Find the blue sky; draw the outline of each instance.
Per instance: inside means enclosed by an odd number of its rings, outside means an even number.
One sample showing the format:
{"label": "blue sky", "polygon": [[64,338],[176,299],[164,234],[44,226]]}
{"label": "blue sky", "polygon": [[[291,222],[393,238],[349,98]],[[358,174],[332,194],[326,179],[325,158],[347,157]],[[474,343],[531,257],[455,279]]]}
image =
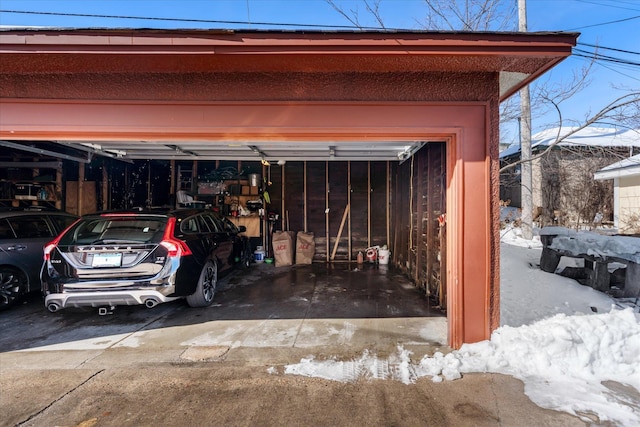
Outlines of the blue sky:
{"label": "blue sky", "polygon": [[[108,27],[145,28],[218,28],[287,29],[306,28],[302,25],[351,25],[324,0],[102,0],[0,0],[0,9],[7,10],[169,18],[195,19],[231,22],[189,22],[98,18],[8,13],[0,11],[0,26]],[[582,33],[578,42],[635,52],[640,52],[640,0],[527,0],[528,31],[573,31]],[[565,118],[578,120],[596,111],[623,93],[612,88],[615,86],[638,90],[640,86],[640,66],[604,63],[593,67],[590,75],[591,85],[562,106]],[[424,29],[420,22],[426,10],[423,0],[382,0],[380,13],[387,28]],[[573,71],[589,62],[583,58],[571,57],[558,66],[545,78],[555,82],[572,78]],[[367,14],[359,0],[335,0],[346,9],[358,9],[362,25],[376,27],[377,23]],[[640,63],[640,54],[600,50],[601,53]],[[555,120],[553,116],[533,118],[534,132]],[[256,23],[297,24],[292,26],[260,25]],[[591,51],[589,46],[578,46],[583,49]]]}

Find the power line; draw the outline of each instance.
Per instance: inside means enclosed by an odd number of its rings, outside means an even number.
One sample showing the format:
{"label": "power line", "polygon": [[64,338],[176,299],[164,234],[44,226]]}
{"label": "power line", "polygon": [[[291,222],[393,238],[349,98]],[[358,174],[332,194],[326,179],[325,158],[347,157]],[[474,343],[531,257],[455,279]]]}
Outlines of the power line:
{"label": "power line", "polygon": [[593,58],[597,60],[601,60],[623,64],[627,65],[640,66],[640,62],[632,61],[626,59],[603,54],[596,52],[589,51],[578,48],[573,49],[574,54],[578,54],[588,55]]}
{"label": "power line", "polygon": [[595,45],[587,43],[578,42],[577,45],[581,45],[600,49],[610,50],[619,52],[624,53],[632,54],[636,55],[640,55],[640,52],[629,51],[625,50],[607,47],[602,46],[598,45]]}
{"label": "power line", "polygon": [[606,59],[609,60],[618,61],[623,63],[627,63],[631,65],[640,65],[640,63],[634,61],[630,61],[626,59],[603,54],[598,52],[594,52],[577,48],[574,48],[573,50],[580,53],[593,55],[596,58]]}
{"label": "power line", "polygon": [[620,19],[619,20],[609,21],[601,23],[584,26],[574,28],[565,30],[566,31],[572,31],[599,26],[607,25],[617,23],[623,22],[640,18],[640,14],[632,17]]}
{"label": "power line", "polygon": [[573,56],[581,57],[599,61],[612,62],[610,63],[629,65],[640,66],[640,63],[629,63],[617,60],[603,58],[599,58],[596,56],[594,57],[593,55],[582,53],[573,53]]}
{"label": "power line", "polygon": [[[413,31],[409,29],[381,27],[366,27],[351,25],[306,24],[296,23],[256,22],[244,21],[218,20],[212,20],[192,18],[171,18],[119,15],[91,14],[63,12],[46,12],[38,11],[8,10],[0,9],[0,13],[29,14],[36,15],[92,18],[115,19],[141,20],[173,22],[186,22],[216,24],[248,25],[292,27],[323,28],[361,30]],[[636,55],[640,55],[640,52],[636,52],[579,42],[576,44],[592,47]],[[633,17],[570,29],[564,31],[569,31],[627,21],[640,18],[640,15]]]}
{"label": "power line", "polygon": [[[619,6],[612,4],[607,4],[603,2],[599,2],[590,0],[573,0],[580,3],[593,4],[598,6],[602,6],[620,9],[625,10],[637,11],[640,10],[636,8]],[[634,3],[630,3],[628,2],[626,3],[618,0],[614,3],[618,3],[627,4],[633,7]],[[637,5],[637,3],[634,4]]]}
{"label": "power line", "polygon": [[613,72],[617,73],[630,79],[635,80],[640,82],[640,79],[636,77],[634,77],[628,74],[622,72],[606,64],[602,63],[597,63],[598,65],[603,67]]}
{"label": "power line", "polygon": [[255,22],[220,20],[213,20],[189,18],[167,18],[138,16],[116,15],[91,14],[75,13],[51,12],[24,11],[16,10],[6,10],[0,9],[0,13],[26,14],[74,17],[114,19],[144,20],[153,21],[182,22],[217,24],[248,25],[278,26],[289,27],[331,28],[338,29],[380,30],[407,31],[403,29],[393,28],[369,27],[362,27],[350,25],[333,25],[311,24],[296,24],[284,23],[262,22]]}

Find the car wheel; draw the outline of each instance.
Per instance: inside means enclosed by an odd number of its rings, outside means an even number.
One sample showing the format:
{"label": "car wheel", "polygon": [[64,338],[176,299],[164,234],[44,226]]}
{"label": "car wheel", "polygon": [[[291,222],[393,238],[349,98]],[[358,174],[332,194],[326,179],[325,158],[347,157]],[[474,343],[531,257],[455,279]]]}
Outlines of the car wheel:
{"label": "car wheel", "polygon": [[12,305],[26,293],[27,287],[28,285],[26,276],[15,268],[7,267],[2,267],[0,270],[0,310],[8,307]]}
{"label": "car wheel", "polygon": [[195,292],[193,294],[186,297],[188,305],[192,307],[206,307],[212,304],[217,285],[217,265],[214,261],[209,260],[202,269]]}

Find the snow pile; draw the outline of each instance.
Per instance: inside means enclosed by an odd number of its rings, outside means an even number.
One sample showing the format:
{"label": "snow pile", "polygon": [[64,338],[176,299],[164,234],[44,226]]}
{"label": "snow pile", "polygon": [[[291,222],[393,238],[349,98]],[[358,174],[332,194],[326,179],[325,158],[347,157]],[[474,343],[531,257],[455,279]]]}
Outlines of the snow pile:
{"label": "snow pile", "polygon": [[[640,390],[640,317],[629,308],[603,314],[569,316],[562,314],[517,328],[504,326],[496,330],[489,341],[463,345],[461,349],[447,354],[437,352],[431,357],[426,356],[416,364],[410,361],[411,352],[399,347],[398,354],[382,360],[365,351],[358,360],[344,361],[333,360],[317,361],[311,357],[285,367],[285,373],[349,382],[359,379],[392,379],[408,384],[427,376],[434,382],[459,379],[463,373],[490,372],[511,375],[525,382],[525,393],[539,406],[568,412],[579,416],[583,413],[596,413],[602,421],[607,420],[625,425],[640,425],[640,404],[634,400],[633,393],[622,393],[610,389],[602,382],[615,381]],[[586,421],[592,421],[587,417],[581,416]]]}
{"label": "snow pile", "polygon": [[608,420],[627,425],[640,425],[640,404],[632,396],[612,392],[602,382],[613,381],[630,386],[640,392],[640,316],[630,308],[623,310],[612,310],[609,314],[569,316],[562,314],[532,324],[514,328],[505,326],[496,330],[489,341],[465,345],[452,356],[460,360],[460,372],[492,372],[511,375],[525,382],[525,393],[539,406],[568,412],[578,416],[582,412],[595,412],[602,420]]}
{"label": "snow pile", "polygon": [[[500,312],[501,326],[510,326],[515,327],[531,323],[560,314],[577,315],[609,312],[612,306],[618,302],[609,296],[590,287],[584,286],[572,279],[558,275],[544,272],[538,266],[541,255],[541,243],[537,240],[529,241],[519,238],[519,228],[505,233],[501,245],[500,275],[501,279],[500,300]],[[559,267],[579,267],[580,260],[563,256]]]}
{"label": "snow pile", "polygon": [[[463,346],[460,350],[445,354],[438,352],[417,362],[411,360],[411,352],[399,346],[397,353],[385,360],[365,351],[359,359],[346,361],[305,359],[285,367],[285,373],[348,382],[364,379],[388,379],[410,384],[421,378],[429,378],[435,382],[459,379],[463,373],[492,372],[514,376],[525,383],[525,392],[533,402],[544,408],[565,411],[579,416],[588,423],[594,422],[586,414],[595,413],[602,422],[607,420],[620,425],[640,425],[640,316],[632,308],[613,309],[620,306],[613,298],[570,279],[541,271],[538,266],[542,246],[538,236],[531,240],[523,239],[519,228],[508,225],[501,232],[501,312],[502,326],[493,333],[490,340]],[[554,233],[572,236],[575,231]],[[562,263],[575,262],[572,258],[563,259]]]}
{"label": "snow pile", "polygon": [[527,240],[522,237],[522,233],[521,228],[517,227],[512,224],[506,224],[504,228],[501,231],[500,238],[501,242],[510,244],[510,245],[529,248],[542,248],[543,246],[540,240],[539,236],[533,236],[533,240]]}

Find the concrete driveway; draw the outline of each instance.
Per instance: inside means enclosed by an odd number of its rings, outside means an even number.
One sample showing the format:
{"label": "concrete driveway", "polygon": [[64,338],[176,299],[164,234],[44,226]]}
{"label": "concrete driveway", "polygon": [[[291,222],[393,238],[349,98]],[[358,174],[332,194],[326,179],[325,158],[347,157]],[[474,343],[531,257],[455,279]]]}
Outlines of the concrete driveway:
{"label": "concrete driveway", "polygon": [[347,383],[284,374],[284,367],[306,358],[352,360],[367,351],[384,358],[397,351],[398,346],[411,350],[415,361],[437,350],[446,352],[446,316],[430,307],[425,297],[402,275],[383,266],[364,265],[362,269],[348,264],[277,267],[264,264],[255,266],[247,273],[238,273],[222,281],[213,306],[201,309],[188,308],[182,300],[164,304],[150,310],[143,307],[119,307],[111,314],[98,317],[96,309],[66,310],[53,314],[45,310],[38,296],[0,315],[0,395],[1,425],[69,426],[178,425],[402,425],[537,425],[584,425],[575,417],[538,408],[524,395],[522,383],[512,378],[489,374],[466,375],[464,379],[436,384],[425,378],[408,385],[392,380],[367,380],[355,375]]}

